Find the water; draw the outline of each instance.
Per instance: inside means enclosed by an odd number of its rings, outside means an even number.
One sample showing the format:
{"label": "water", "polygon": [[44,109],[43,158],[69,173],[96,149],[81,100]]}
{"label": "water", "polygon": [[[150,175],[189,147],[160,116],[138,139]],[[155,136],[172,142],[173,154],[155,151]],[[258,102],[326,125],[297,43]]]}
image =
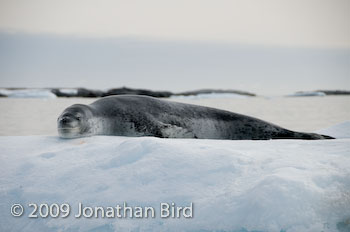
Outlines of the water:
{"label": "water", "polygon": [[[331,126],[338,123],[350,120],[350,96],[328,96],[324,97],[275,97],[277,98],[250,97],[241,99],[237,98],[207,99],[172,99],[170,100],[213,107],[227,110],[256,117],[293,130],[310,132]],[[56,126],[56,121],[59,114],[67,107],[75,103],[85,104],[89,104],[97,99],[77,98],[37,99],[24,99],[0,98],[0,135],[57,135]]]}

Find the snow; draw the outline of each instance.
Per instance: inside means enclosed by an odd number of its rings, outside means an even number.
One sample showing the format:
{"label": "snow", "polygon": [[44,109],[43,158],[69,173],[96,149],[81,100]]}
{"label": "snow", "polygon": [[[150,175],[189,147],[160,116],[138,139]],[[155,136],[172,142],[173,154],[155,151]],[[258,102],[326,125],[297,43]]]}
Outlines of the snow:
{"label": "snow", "polygon": [[[55,136],[0,136],[0,231],[241,231],[289,231],[349,231],[350,209],[350,138],[314,141],[292,140],[246,141],[203,140],[183,139],[163,139],[151,137],[142,137],[136,138],[99,136],[68,140],[61,139]],[[75,218],[79,202],[88,206],[110,206],[121,205],[125,202],[130,206],[154,206],[157,217],[144,219],[116,218]],[[73,212],[66,218],[27,218],[32,208],[28,208],[27,203],[70,203]],[[165,219],[159,217],[159,204],[175,202],[176,206],[187,206],[193,201],[193,218],[171,218]],[[22,203],[25,209],[24,216],[14,218],[10,213],[11,204]],[[340,126],[350,128],[348,122]],[[338,126],[327,130],[337,130]]]}
{"label": "snow", "polygon": [[59,89],[60,92],[64,94],[77,95],[78,91],[78,89],[73,89],[65,88],[67,89],[62,88],[64,89]]}
{"label": "snow", "polygon": [[4,95],[8,97],[15,98],[56,98],[56,95],[51,92],[51,90],[47,89],[20,89],[14,90],[4,89],[0,89],[0,94]]}
{"label": "snow", "polygon": [[304,91],[302,92],[298,92],[287,96],[292,97],[307,96],[325,96],[327,95],[323,92],[315,91]]}
{"label": "snow", "polygon": [[226,98],[248,98],[249,96],[244,95],[240,94],[228,93],[204,93],[206,94],[188,95],[189,96],[181,95],[174,95],[169,98],[176,99],[209,99]]}
{"label": "snow", "polygon": [[316,131],[316,133],[325,134],[325,135],[329,135],[335,138],[350,138],[350,121],[345,121],[347,122],[340,123],[333,126],[331,126],[331,127]]}

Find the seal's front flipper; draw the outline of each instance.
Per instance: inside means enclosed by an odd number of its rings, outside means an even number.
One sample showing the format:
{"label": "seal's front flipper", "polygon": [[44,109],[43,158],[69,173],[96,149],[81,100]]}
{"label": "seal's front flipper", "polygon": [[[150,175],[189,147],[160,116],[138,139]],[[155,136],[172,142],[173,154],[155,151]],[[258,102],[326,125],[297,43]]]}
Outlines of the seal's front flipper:
{"label": "seal's front flipper", "polygon": [[161,134],[163,138],[197,138],[195,134],[193,132],[181,127],[175,125],[167,124],[162,124],[160,127]]}

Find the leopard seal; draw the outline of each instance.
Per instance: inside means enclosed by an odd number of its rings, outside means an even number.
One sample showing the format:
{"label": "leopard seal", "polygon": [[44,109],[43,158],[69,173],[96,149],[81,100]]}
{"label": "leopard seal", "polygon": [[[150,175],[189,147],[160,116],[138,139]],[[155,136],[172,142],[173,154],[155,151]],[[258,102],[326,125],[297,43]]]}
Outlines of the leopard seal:
{"label": "leopard seal", "polygon": [[332,137],[313,133],[305,133],[292,131],[262,120],[252,117],[223,110],[208,107],[162,100],[152,97],[136,95],[119,95],[101,98],[89,105],[76,104],[66,108],[58,118],[57,122],[59,136],[63,138],[74,138],[97,135],[135,136],[152,136],[164,138],[187,138],[210,139],[245,140],[289,139],[332,139]]}

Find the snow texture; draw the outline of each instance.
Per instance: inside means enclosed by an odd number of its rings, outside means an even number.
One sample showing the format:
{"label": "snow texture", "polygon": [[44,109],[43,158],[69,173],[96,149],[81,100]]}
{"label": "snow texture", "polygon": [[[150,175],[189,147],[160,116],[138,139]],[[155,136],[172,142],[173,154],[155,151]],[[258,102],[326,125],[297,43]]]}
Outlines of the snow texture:
{"label": "snow texture", "polygon": [[[2,136],[0,140],[0,231],[174,231],[231,231],[238,232],[256,231],[287,232],[314,231],[350,231],[350,138],[343,139],[316,141],[288,140],[250,141],[199,140],[189,139],[162,139],[150,137],[142,137],[136,138],[99,136],[86,138],[67,140],[52,136]],[[75,218],[79,201],[88,206],[113,206],[126,202],[131,206],[153,206],[157,210],[161,202],[174,202],[179,206],[186,206],[193,201],[194,207],[193,218],[160,218],[158,214],[153,218],[141,219],[119,218],[108,219],[96,218]],[[28,218],[28,203],[70,203],[73,212],[66,218]],[[22,217],[13,217],[10,213],[11,204],[20,203],[26,208]],[[349,122],[345,126],[349,129]]]}

